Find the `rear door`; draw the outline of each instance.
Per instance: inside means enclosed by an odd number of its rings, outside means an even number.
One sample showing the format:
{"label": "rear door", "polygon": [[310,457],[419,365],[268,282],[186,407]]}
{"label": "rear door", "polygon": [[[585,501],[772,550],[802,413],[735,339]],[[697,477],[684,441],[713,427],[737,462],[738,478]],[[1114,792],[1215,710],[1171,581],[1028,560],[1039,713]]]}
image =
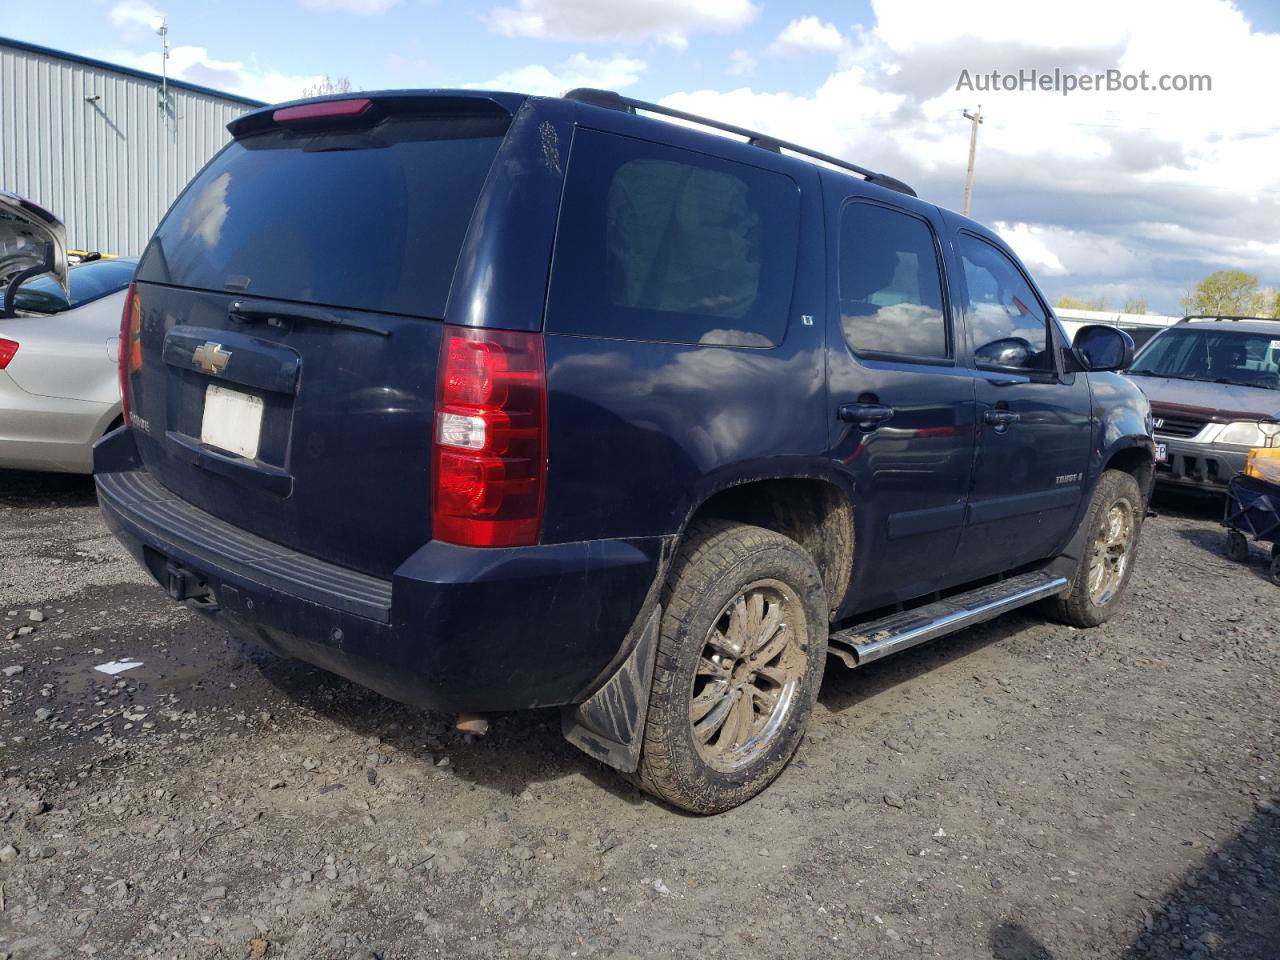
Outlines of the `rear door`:
{"label": "rear door", "polygon": [[838,195],[828,207],[828,222],[837,226],[831,273],[838,309],[828,311],[828,366],[831,455],[838,468],[851,474],[856,493],[854,587],[852,594],[862,609],[922,596],[955,579],[953,560],[962,527],[971,474],[974,440],[974,380],[963,361],[962,342],[947,293],[938,223],[922,203],[917,211],[879,200]]}
{"label": "rear door", "polygon": [[1091,395],[1086,376],[1062,371],[1060,344],[1047,308],[1016,261],[991,239],[961,230],[955,244],[966,327],[977,372],[978,442],[967,524],[958,553],[974,577],[995,573],[1053,555],[1065,545],[1081,505],[1092,442]]}
{"label": "rear door", "polygon": [[430,536],[429,460],[440,326],[463,239],[511,116],[492,102],[394,98],[293,122],[275,123],[269,110],[236,128],[237,139],[212,161],[178,200],[149,245],[138,269],[140,351],[131,352],[131,418],[144,464],[176,495],[246,530],[300,551],[376,575],[386,575]]}

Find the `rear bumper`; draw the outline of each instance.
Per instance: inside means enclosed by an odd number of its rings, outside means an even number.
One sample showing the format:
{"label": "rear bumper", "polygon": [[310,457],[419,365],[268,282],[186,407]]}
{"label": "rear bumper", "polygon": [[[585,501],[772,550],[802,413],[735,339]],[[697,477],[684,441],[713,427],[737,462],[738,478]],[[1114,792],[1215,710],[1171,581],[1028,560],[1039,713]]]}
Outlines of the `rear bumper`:
{"label": "rear bumper", "polygon": [[1232,477],[1244,470],[1248,451],[1212,444],[1156,436],[1155,441],[1166,445],[1168,457],[1165,462],[1157,464],[1155,476],[1157,482],[1166,485],[1216,492],[1225,492]]}
{"label": "rear bumper", "polygon": [[405,561],[387,581],[295,552],[236,528],[191,505],[158,484],[138,462],[131,435],[123,430],[108,435],[95,450],[99,499],[107,526],[160,583],[179,595],[207,588],[230,627],[277,650],[354,680],[395,699],[442,711],[494,711],[577,703],[593,693],[626,655],[624,643],[659,569],[662,539],[592,541],[506,549],[476,549],[429,541]]}

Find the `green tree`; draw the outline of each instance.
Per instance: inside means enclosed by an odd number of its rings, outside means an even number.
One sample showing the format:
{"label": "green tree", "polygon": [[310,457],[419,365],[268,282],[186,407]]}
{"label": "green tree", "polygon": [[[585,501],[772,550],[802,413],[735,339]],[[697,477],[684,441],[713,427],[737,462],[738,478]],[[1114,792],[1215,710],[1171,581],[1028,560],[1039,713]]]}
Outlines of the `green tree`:
{"label": "green tree", "polygon": [[1126,301],[1122,310],[1123,313],[1130,314],[1145,314],[1149,311],[1145,299],[1134,298]]}
{"label": "green tree", "polygon": [[1087,299],[1065,294],[1056,299],[1055,307],[1066,309],[1097,311],[1104,311],[1106,307],[1105,297]]}
{"label": "green tree", "polygon": [[1182,300],[1183,310],[1190,315],[1200,314],[1214,316],[1262,316],[1275,305],[1266,303],[1266,295],[1258,290],[1258,276],[1239,270],[1220,270],[1212,273],[1197,284]]}

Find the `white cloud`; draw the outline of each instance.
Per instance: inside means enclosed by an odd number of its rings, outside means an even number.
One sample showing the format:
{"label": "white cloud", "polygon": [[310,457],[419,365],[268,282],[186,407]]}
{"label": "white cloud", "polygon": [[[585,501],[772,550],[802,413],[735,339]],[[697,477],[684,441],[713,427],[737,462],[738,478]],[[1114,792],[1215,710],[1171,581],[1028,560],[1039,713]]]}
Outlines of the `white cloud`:
{"label": "white cloud", "polygon": [[144,0],[119,0],[108,12],[108,18],[112,24],[118,28],[135,28],[141,26],[149,30],[153,29],[155,22],[162,17],[161,11]]}
{"label": "white cloud", "polygon": [[846,41],[843,35],[834,25],[820,20],[815,16],[807,16],[790,21],[766,51],[772,55],[787,56],[799,56],[809,54],[838,54],[844,49]]}
{"label": "white cloud", "polygon": [[605,58],[592,59],[580,51],[553,68],[538,64],[529,65],[502,72],[491,80],[466,85],[473,88],[508,90],[536,95],[557,96],[577,87],[589,87],[617,90],[633,85],[647,66],[644,61],[618,54]]}
{"label": "white cloud", "polygon": [[686,48],[689,34],[703,31],[732,32],[751,22],[759,14],[759,7],[750,0],[516,0],[515,6],[496,7],[487,18],[490,28],[503,35],[575,41],[620,42],[654,40],[677,49]]}
{"label": "white cloud", "polygon": [[[320,75],[295,75],[269,70],[261,70],[238,61],[228,61],[210,57],[207,48],[183,45],[172,47],[168,70],[169,77],[269,102],[280,102],[301,97],[305,88],[320,81]],[[152,51],[140,54],[125,50],[116,50],[102,55],[102,59],[158,74],[162,67],[160,51]]]}
{"label": "white cloud", "polygon": [[[663,101],[826,150],[907,180],[928,200],[958,209],[963,188],[970,125],[960,114],[981,102],[986,120],[980,131],[974,198],[974,217],[1001,223],[1006,235],[1048,285],[1071,289],[1136,286],[1133,295],[1151,298],[1153,309],[1176,309],[1175,294],[1219,266],[1239,265],[1258,273],[1263,284],[1280,282],[1280,250],[1275,229],[1280,213],[1280,101],[1268,95],[1280,57],[1280,34],[1259,32],[1229,0],[1082,0],[1068,7],[1047,7],[1018,0],[994,0],[958,6],[919,0],[873,0],[875,25],[845,37],[836,68],[817,88],[802,92],[751,89],[684,91]],[[1212,93],[1143,92],[1073,93],[956,91],[958,73],[1055,69],[1074,72],[1147,71],[1151,82],[1168,73],[1210,74]],[[783,52],[782,41],[808,39],[807,50],[835,49],[834,39],[816,18],[801,18],[784,29],[770,52]]]}
{"label": "white cloud", "polygon": [[300,0],[302,6],[313,9],[338,11],[364,15],[375,15],[384,13],[399,2],[399,0]]}
{"label": "white cloud", "polygon": [[746,50],[736,49],[729,56],[730,64],[726,71],[731,75],[738,76],[750,76],[754,71],[758,62],[756,58]]}

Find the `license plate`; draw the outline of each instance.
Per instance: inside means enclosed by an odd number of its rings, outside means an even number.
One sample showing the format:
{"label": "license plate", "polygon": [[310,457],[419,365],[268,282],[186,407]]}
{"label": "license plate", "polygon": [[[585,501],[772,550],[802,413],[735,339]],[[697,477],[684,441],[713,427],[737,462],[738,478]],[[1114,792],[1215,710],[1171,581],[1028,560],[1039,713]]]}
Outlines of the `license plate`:
{"label": "license plate", "polygon": [[248,459],[256,459],[258,453],[264,404],[262,398],[211,384],[206,389],[201,429],[201,442]]}
{"label": "license plate", "polygon": [[1155,443],[1155,458],[1156,462],[1166,462],[1168,458],[1167,453],[1167,446],[1163,443]]}

